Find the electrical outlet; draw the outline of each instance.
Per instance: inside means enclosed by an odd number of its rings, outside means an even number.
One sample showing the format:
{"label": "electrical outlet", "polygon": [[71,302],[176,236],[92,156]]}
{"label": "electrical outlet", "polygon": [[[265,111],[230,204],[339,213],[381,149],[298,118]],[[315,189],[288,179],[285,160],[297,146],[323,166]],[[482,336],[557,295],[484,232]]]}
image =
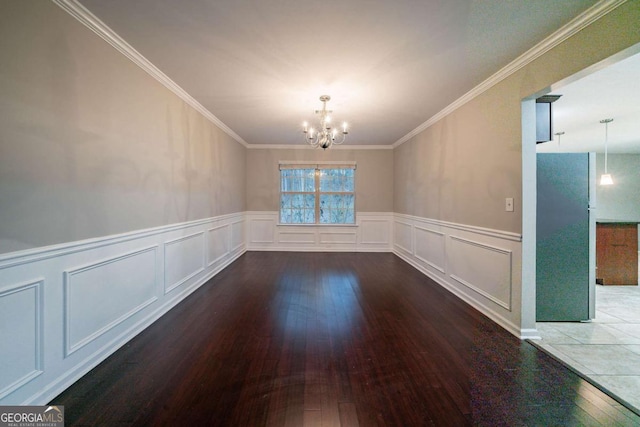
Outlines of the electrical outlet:
{"label": "electrical outlet", "polygon": [[513,212],[514,210],[514,199],[512,198],[506,198],[505,201],[505,211],[509,212]]}

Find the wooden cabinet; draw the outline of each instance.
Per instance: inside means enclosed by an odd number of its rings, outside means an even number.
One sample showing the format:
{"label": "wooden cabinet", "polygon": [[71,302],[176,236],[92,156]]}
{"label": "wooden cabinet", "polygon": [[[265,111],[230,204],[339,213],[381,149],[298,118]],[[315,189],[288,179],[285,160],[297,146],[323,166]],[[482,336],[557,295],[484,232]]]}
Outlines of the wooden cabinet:
{"label": "wooden cabinet", "polygon": [[596,250],[597,278],[601,281],[603,285],[638,285],[638,225],[635,223],[598,223],[596,227]]}

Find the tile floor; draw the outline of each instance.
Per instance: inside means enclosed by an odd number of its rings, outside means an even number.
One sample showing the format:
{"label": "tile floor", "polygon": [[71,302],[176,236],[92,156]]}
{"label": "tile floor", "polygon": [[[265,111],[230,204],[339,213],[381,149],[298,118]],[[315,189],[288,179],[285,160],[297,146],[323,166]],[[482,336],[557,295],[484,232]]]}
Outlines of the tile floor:
{"label": "tile floor", "polygon": [[632,406],[640,414],[640,286],[596,286],[596,317],[592,322],[582,323],[538,322],[537,327],[542,339],[534,343],[597,383],[617,397]]}

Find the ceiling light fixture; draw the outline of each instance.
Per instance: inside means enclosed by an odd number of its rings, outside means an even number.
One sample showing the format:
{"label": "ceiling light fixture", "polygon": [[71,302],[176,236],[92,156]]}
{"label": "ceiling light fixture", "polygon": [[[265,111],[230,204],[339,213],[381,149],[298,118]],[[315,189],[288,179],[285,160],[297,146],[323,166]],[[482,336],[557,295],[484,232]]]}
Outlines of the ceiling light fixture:
{"label": "ceiling light fixture", "polygon": [[614,120],[611,118],[609,119],[604,119],[599,122],[605,124],[605,153],[604,162],[605,166],[604,170],[604,174],[601,174],[600,185],[613,185],[613,180],[611,174],[609,174],[607,170],[608,154],[608,124]]}
{"label": "ceiling light fixture", "polygon": [[319,98],[323,105],[322,110],[316,110],[315,113],[319,115],[319,131],[312,127],[310,129],[307,122],[303,122],[303,134],[306,142],[313,147],[326,149],[334,145],[342,144],[345,140],[348,133],[347,128],[347,124],[345,121],[342,126],[341,136],[336,140],[339,131],[331,126],[331,119],[330,115],[332,111],[326,109],[326,103],[331,99],[329,95],[323,95]]}

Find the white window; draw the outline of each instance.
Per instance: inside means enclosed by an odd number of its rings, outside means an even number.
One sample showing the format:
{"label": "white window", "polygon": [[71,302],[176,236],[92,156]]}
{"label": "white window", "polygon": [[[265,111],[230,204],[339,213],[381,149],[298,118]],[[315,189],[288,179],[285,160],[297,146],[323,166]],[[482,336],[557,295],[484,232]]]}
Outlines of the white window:
{"label": "white window", "polygon": [[294,164],[280,163],[280,222],[284,224],[355,224],[355,164]]}

